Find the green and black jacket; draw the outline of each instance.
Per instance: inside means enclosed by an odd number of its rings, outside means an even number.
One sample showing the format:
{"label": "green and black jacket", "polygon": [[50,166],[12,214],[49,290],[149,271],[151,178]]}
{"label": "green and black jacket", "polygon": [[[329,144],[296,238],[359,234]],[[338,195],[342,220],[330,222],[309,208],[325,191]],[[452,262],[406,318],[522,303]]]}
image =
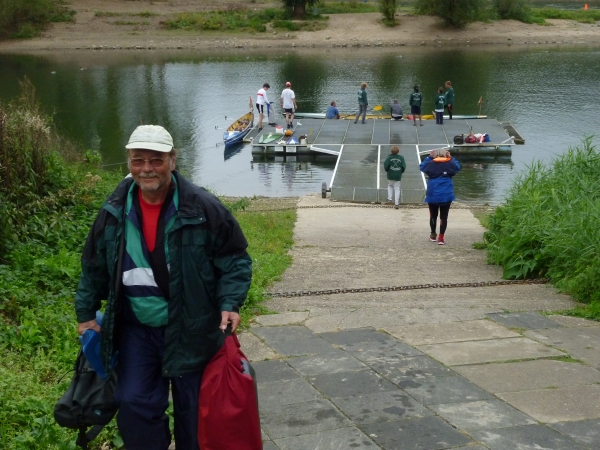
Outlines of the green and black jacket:
{"label": "green and black jacket", "polygon": [[[164,239],[166,259],[169,270],[168,322],[165,328],[165,351],[162,364],[162,376],[175,377],[201,370],[223,344],[225,336],[219,328],[222,311],[239,311],[245,300],[250,286],[252,274],[252,261],[246,250],[247,242],[237,221],[215,196],[190,182],[174,171],[174,179],[177,184],[178,204],[174,222],[169,226]],[[82,271],[75,301],[78,323],[92,320],[104,300],[106,304],[101,330],[101,357],[106,369],[116,348],[115,339],[123,298],[115,299],[117,262],[120,237],[124,230],[123,216],[128,194],[134,179],[126,177],[104,203],[87,238],[82,257]]]}

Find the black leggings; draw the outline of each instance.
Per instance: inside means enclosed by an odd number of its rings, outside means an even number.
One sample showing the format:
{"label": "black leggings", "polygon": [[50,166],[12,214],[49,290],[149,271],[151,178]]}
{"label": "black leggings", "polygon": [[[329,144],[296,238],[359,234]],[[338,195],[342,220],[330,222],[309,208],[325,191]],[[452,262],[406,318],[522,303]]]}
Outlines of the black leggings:
{"label": "black leggings", "polygon": [[447,220],[451,203],[429,203],[428,205],[430,213],[430,223],[431,233],[436,233],[436,225],[438,214],[438,210],[439,208],[440,224],[440,234],[444,234],[446,230],[447,224]]}

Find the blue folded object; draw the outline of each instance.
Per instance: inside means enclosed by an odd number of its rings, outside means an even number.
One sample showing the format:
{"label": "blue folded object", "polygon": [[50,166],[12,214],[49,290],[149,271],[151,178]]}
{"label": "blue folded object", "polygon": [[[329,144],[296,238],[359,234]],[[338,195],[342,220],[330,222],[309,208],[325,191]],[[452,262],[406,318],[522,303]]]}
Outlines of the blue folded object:
{"label": "blue folded object", "polygon": [[[87,329],[79,338],[82,346],[83,352],[85,356],[94,370],[102,379],[106,380],[107,376],[101,361],[100,352],[100,333],[91,329]],[[100,327],[102,323],[103,315],[101,311],[96,311],[96,322]],[[111,371],[116,361],[116,353],[111,360]]]}

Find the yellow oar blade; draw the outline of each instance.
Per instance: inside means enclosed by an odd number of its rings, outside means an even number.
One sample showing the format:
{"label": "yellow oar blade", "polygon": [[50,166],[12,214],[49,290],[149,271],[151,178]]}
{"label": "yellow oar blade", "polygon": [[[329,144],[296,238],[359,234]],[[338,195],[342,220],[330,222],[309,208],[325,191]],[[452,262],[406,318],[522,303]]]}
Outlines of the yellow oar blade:
{"label": "yellow oar blade", "polygon": [[374,112],[375,111],[379,111],[382,110],[383,106],[382,108],[382,105],[378,105],[372,108]]}

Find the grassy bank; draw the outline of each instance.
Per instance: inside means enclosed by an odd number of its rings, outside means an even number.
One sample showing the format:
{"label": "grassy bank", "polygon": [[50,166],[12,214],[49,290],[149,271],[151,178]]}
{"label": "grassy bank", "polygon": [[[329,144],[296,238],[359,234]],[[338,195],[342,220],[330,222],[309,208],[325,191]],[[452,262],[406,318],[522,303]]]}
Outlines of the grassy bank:
{"label": "grassy bank", "polygon": [[0,2],[0,39],[11,38],[30,38],[36,36],[52,22],[72,22],[76,11],[68,8],[66,3],[62,0],[20,0],[18,1],[4,1]]}
{"label": "grassy bank", "polygon": [[[8,105],[0,105],[0,348],[2,355],[0,366],[0,449],[75,449],[75,432],[58,427],[54,422],[52,412],[56,400],[64,393],[71,377],[69,373],[78,349],[73,299],[79,276],[81,251],[88,232],[101,204],[122,178],[122,173],[100,171],[98,156],[69,145],[54,132],[51,119],[41,114],[35,103],[32,86],[26,83],[20,100]],[[237,217],[249,241],[249,250],[254,262],[253,282],[246,305],[242,312],[245,322],[259,311],[265,288],[290,265],[288,250],[292,244],[292,230],[296,215],[294,210],[262,212],[250,212],[253,200],[243,199],[233,202],[224,202]],[[112,448],[118,448],[120,441],[114,423],[105,429],[93,448],[98,449],[104,441]]]}
{"label": "grassy bank", "polygon": [[546,164],[539,162],[533,164],[513,185],[504,204],[497,209],[487,220],[488,230],[484,236],[489,262],[502,265],[504,278],[513,279],[548,277],[556,287],[586,305],[573,313],[600,320],[600,241],[597,228],[600,221],[600,153],[589,137],[578,147],[569,149],[565,154]]}

